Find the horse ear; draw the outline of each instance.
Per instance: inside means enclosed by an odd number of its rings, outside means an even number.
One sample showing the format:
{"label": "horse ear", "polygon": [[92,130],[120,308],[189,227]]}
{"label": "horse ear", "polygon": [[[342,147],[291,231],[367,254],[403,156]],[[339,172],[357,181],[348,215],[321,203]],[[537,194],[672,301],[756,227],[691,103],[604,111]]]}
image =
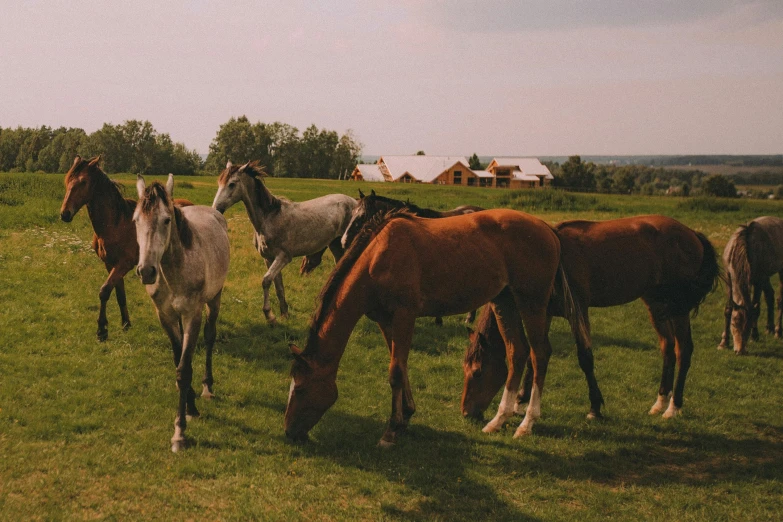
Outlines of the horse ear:
{"label": "horse ear", "polygon": [[373,190],[375,189],[371,189],[371,196],[375,197],[376,195],[375,191]]}
{"label": "horse ear", "polygon": [[80,155],[76,155],[72,166],[74,167],[79,164],[82,160],[81,156]]}
{"label": "horse ear", "polygon": [[233,166],[231,161],[229,160],[227,163],[225,168],[230,170],[232,167]]}
{"label": "horse ear", "polygon": [[465,326],[468,336],[468,337],[471,342],[474,340],[476,333],[470,326]]}
{"label": "horse ear", "polygon": [[99,155],[89,160],[89,164],[87,164],[91,167],[97,166],[99,163],[102,157],[102,156],[100,153]]}
{"label": "horse ear", "polygon": [[146,187],[144,179],[142,175],[138,173],[137,177],[137,181],[136,185],[138,197],[141,198],[144,196],[145,189]]}
{"label": "horse ear", "polygon": [[359,193],[360,199],[363,199],[365,196],[361,189],[358,189]]}
{"label": "horse ear", "polygon": [[174,175],[171,173],[169,173],[166,185],[166,191],[169,197],[171,198],[173,197],[174,183]]}

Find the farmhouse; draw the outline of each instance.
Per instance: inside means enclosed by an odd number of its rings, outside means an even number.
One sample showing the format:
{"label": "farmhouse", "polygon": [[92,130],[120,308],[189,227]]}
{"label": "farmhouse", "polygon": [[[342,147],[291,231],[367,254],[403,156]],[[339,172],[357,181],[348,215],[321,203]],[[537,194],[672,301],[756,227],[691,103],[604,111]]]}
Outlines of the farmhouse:
{"label": "farmhouse", "polygon": [[350,178],[356,181],[381,181],[407,183],[424,183],[506,188],[532,188],[549,186],[554,178],[547,167],[535,158],[518,158],[502,157],[494,158],[485,170],[471,170],[466,158],[462,156],[451,156],[399,155],[397,156],[381,156],[376,164],[357,164]]}

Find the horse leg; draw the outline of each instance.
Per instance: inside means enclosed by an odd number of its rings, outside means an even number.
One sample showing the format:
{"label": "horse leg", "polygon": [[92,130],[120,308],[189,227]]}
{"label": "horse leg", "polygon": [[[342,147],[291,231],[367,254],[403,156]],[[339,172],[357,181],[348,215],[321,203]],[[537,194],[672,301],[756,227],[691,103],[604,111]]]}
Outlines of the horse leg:
{"label": "horse leg", "polygon": [[778,310],[777,317],[777,325],[775,329],[775,337],[780,339],[783,334],[783,272],[782,270],[779,274],[779,295],[777,301],[777,306]]}
{"label": "horse leg", "polygon": [[109,276],[102,286],[99,292],[100,306],[97,335],[99,341],[105,341],[108,337],[108,321],[106,315],[106,309],[107,303],[115,286],[121,281],[127,270],[123,271],[117,267],[110,267],[107,265],[107,269],[109,272]]}
{"label": "horse leg", "polygon": [[649,411],[650,416],[663,412],[666,407],[673,387],[675,364],[675,344],[673,326],[671,321],[665,317],[665,313],[653,305],[646,303],[650,313],[651,321],[659,337],[660,348],[663,358],[663,367],[661,380],[658,395],[656,401]]}
{"label": "horse leg", "polygon": [[184,434],[187,424],[187,412],[190,408],[191,403],[195,408],[195,394],[192,389],[192,359],[202,319],[200,310],[190,318],[183,319],[182,355],[176,369],[176,381],[179,392],[179,401],[178,412],[175,422],[175,430],[171,442],[171,451],[176,452],[184,446]]}
{"label": "horse leg", "polygon": [[[159,320],[170,341],[172,348],[173,361],[175,368],[179,366],[182,357],[183,337],[183,333],[181,320],[175,312],[161,312],[161,310],[156,310],[158,315]],[[187,415],[194,417],[200,416],[195,404],[195,391],[191,388],[189,392],[189,401],[187,407]]]}
{"label": "horse leg", "polygon": [[534,372],[532,364],[532,359],[528,356],[523,375],[521,387],[516,400],[515,413],[524,417],[525,404],[529,403],[532,390]]}
{"label": "horse leg", "polygon": [[282,273],[279,273],[274,280],[275,291],[280,304],[281,314],[282,319],[288,319],[289,315],[289,309],[285,295],[285,291],[283,283]]}
{"label": "horse leg", "polygon": [[549,360],[552,350],[548,337],[548,323],[549,319],[545,309],[540,311],[523,311],[522,315],[525,329],[528,335],[534,376],[530,399],[524,419],[514,434],[514,438],[531,434],[533,426],[540,417],[541,399]]}
{"label": "horse leg", "polygon": [[440,326],[444,325],[443,324],[443,320],[441,316],[436,316],[434,319],[434,321],[435,325]]}
{"label": "horse leg", "polygon": [[675,340],[675,350],[678,366],[678,371],[676,383],[671,401],[667,409],[663,414],[663,418],[671,418],[679,415],[683,404],[683,395],[685,383],[688,371],[690,367],[693,348],[693,344],[690,324],[690,320],[687,314],[673,318],[671,322],[673,325]]}
{"label": "horse leg", "polygon": [[306,275],[310,273],[318,266],[319,266],[322,260],[322,257],[326,249],[326,247],[318,252],[309,255],[304,257],[300,266],[300,275]]}
{"label": "horse leg", "polygon": [[465,320],[465,324],[472,324],[475,320],[476,314],[476,310],[473,310],[467,314]]}
{"label": "horse leg", "polygon": [[508,373],[503,393],[496,416],[486,424],[482,431],[486,433],[498,432],[509,418],[514,415],[517,397],[524,367],[530,351],[525,341],[523,341],[524,333],[523,327],[518,310],[510,291],[505,290],[487,306],[492,306],[506,350]]}
{"label": "horse leg", "polygon": [[758,325],[758,319],[760,315],[760,305],[761,293],[763,289],[763,284],[753,284],[752,309],[752,315],[751,322],[752,326],[751,331],[751,339],[757,342],[759,338]]}
{"label": "horse leg", "polygon": [[775,307],[774,290],[768,278],[766,278],[762,286],[762,289],[767,309],[767,319],[766,332],[769,334],[773,334],[775,330]]}
{"label": "horse leg", "polygon": [[720,342],[717,348],[720,350],[727,349],[729,340],[731,337],[730,327],[732,311],[732,288],[731,275],[727,273],[726,275],[727,279],[728,294],[727,303],[724,309],[724,328]]}
{"label": "horse leg", "polygon": [[[269,296],[269,289],[286,264],[290,263],[290,259],[282,252],[277,255],[272,263],[267,262],[268,269],[263,278],[262,285],[264,296],[263,312],[268,322],[272,325],[276,324],[276,318],[272,311]],[[284,299],[280,302],[281,314],[287,314],[288,306]],[[281,276],[280,281],[280,288],[283,288]]]}
{"label": "horse leg", "polygon": [[125,289],[124,284],[124,278],[120,278],[115,288],[115,294],[118,305],[120,309],[122,324],[124,330],[128,330],[131,326],[127,305]]}
{"label": "horse leg", "polygon": [[203,385],[201,397],[205,398],[214,398],[213,389],[212,357],[214,344],[216,337],[216,324],[219,312],[222,292],[222,289],[212,300],[207,303],[207,318],[204,330],[206,359],[205,366],[205,374],[202,383]]}
{"label": "horse leg", "polygon": [[392,391],[392,402],[391,415],[386,430],[379,442],[379,446],[386,447],[394,445],[399,434],[407,428],[410,418],[415,412],[415,406],[409,384],[407,364],[415,323],[415,314],[405,310],[397,310],[391,319],[390,324],[381,327],[390,349],[389,381]]}
{"label": "horse leg", "polygon": [[[591,406],[587,419],[594,419],[603,417],[600,411],[604,401],[594,373],[594,358],[591,345],[586,345],[577,335],[576,340],[578,361],[587,381]],[[587,330],[587,340],[591,343],[589,316],[585,311],[584,318],[585,326]],[[587,310],[588,306],[582,305],[582,310]]]}

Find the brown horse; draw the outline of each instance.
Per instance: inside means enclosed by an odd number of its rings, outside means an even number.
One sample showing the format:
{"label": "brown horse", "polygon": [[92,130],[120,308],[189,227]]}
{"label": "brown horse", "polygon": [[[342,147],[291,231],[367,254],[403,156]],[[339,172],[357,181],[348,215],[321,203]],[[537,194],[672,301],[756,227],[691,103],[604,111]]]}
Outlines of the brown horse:
{"label": "brown horse", "polygon": [[[725,312],[725,324],[719,349],[727,348],[729,338],[733,339],[734,352],[739,355],[745,354],[749,335],[758,340],[757,322],[760,314],[760,294],[764,292],[767,309],[767,333],[774,332],[776,337],[781,337],[783,324],[783,220],[775,217],[766,216],[755,219],[747,224],[739,227],[732,235],[724,250],[723,257],[728,279],[728,297]],[[779,273],[781,294],[777,302],[778,306],[777,327],[774,318],[774,291],[770,283],[770,277]],[[751,298],[751,287],[754,293]]]}
{"label": "brown horse", "polygon": [[[663,371],[657,399],[649,414],[657,414],[664,410],[669,395],[674,392],[663,416],[669,418],[679,414],[683,401],[683,391],[693,349],[689,316],[715,287],[721,275],[714,248],[705,236],[670,218],[653,215],[598,222],[582,221],[566,221],[555,227],[561,243],[563,264],[577,307],[584,312],[584,321],[589,328],[588,307],[605,307],[621,305],[641,298],[647,307],[654,327],[658,335],[663,359]],[[497,323],[490,309],[485,309],[479,319],[478,331],[470,335],[470,344],[464,362],[465,379],[462,400],[463,415],[479,417],[488,406],[507,374]],[[599,417],[603,399],[593,372],[593,356],[588,335],[586,345],[577,337],[577,352],[580,365],[587,378],[591,408],[588,417]],[[518,401],[522,403],[529,401],[531,386],[528,374]],[[550,316],[562,316],[562,305],[555,297],[549,307]],[[674,387],[675,359],[679,366],[679,373]]]}
{"label": "brown horse", "polygon": [[[467,214],[484,210],[480,207],[469,205],[463,205],[447,211],[439,211],[420,207],[408,201],[403,201],[376,195],[375,191],[371,189],[371,194],[367,196],[360,190],[358,204],[352,213],[351,219],[342,237],[341,241],[343,248],[348,248],[365,223],[378,214],[384,214],[397,210],[402,210],[419,217],[436,219]],[[476,311],[472,310],[466,317],[465,322],[469,324],[474,322]],[[442,325],[442,317],[435,317],[435,324]]]}
{"label": "brown horse", "polygon": [[[560,265],[560,244],[552,228],[533,216],[510,210],[491,210],[466,215],[440,219],[421,219],[402,212],[379,217],[366,226],[337,265],[321,292],[304,351],[291,344],[295,359],[291,369],[292,380],[285,416],[285,433],[293,440],[302,440],[337,398],[336,376],[340,360],[354,326],[364,314],[378,323],[390,351],[389,381],[392,389],[392,412],[380,445],[394,444],[414,413],[415,407],[408,378],[407,363],[416,317],[463,313],[491,301],[511,360],[521,361],[520,370],[532,352],[535,383],[527,417],[517,431],[516,436],[529,433],[540,414],[540,398],[551,348],[547,335],[547,309],[558,274],[564,278]],[[515,398],[522,375],[510,371],[506,385],[509,397]],[[522,330],[516,326],[523,323],[526,329],[532,350],[521,340]],[[571,321],[578,321],[576,314],[570,313]]]}
{"label": "brown horse", "polygon": [[[99,166],[101,155],[84,161],[78,154],[65,177],[66,192],[61,208],[60,216],[63,222],[70,222],[78,211],[85,205],[94,231],[92,246],[98,256],[104,263],[109,275],[99,292],[100,303],[97,336],[101,342],[108,338],[108,321],[106,317],[106,304],[113,290],[116,289],[116,297],[120,310],[123,328],[127,330],[131,325],[126,303],[126,297],[123,277],[137,264],[139,252],[134,224],[132,218],[137,202],[123,197],[119,184],[109,179]],[[193,204],[186,200],[176,200],[178,206],[187,206]]]}

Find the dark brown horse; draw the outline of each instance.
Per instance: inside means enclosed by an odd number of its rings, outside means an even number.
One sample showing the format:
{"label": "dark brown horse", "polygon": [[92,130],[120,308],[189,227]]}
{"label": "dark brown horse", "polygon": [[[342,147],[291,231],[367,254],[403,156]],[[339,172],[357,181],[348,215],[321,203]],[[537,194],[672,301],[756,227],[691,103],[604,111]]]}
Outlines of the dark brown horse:
{"label": "dark brown horse", "polygon": [[[510,359],[524,362],[532,352],[534,375],[533,394],[525,420],[516,432],[517,436],[529,433],[540,414],[540,399],[551,349],[547,334],[547,309],[558,275],[564,279],[560,264],[560,244],[551,227],[533,216],[510,210],[490,210],[466,215],[440,219],[422,219],[403,213],[381,216],[366,226],[337,265],[321,292],[304,351],[291,344],[295,359],[291,369],[292,380],[285,416],[285,434],[295,440],[307,439],[307,434],[337,398],[336,377],[340,360],[354,326],[364,314],[378,323],[390,351],[389,381],[392,389],[392,412],[380,445],[392,445],[407,426],[415,408],[408,377],[407,363],[416,317],[460,314],[488,302],[495,311]],[[509,372],[506,393],[514,402],[522,374]],[[518,324],[524,324],[531,349],[521,340],[522,331]],[[499,412],[496,430],[508,418]],[[579,331],[576,314],[570,313],[574,329]],[[568,284],[563,280],[560,285],[567,290]],[[444,259],[460,260],[444,264]]]}
{"label": "dark brown horse", "polygon": [[[126,303],[126,297],[123,277],[137,264],[139,252],[134,224],[132,218],[136,205],[136,201],[124,198],[119,184],[109,179],[99,166],[101,155],[84,161],[78,154],[65,177],[66,192],[61,208],[60,217],[65,222],[70,222],[78,211],[85,205],[94,231],[92,246],[98,256],[104,263],[109,275],[99,292],[100,303],[97,336],[102,342],[108,338],[108,321],[106,317],[106,304],[113,290],[116,289],[116,297],[120,310],[123,328],[127,330],[131,325]],[[188,200],[176,200],[179,206],[192,205]]]}
{"label": "dark brown horse", "polygon": [[[376,215],[398,210],[403,210],[415,216],[434,219],[461,215],[485,210],[479,206],[463,205],[448,211],[439,211],[420,207],[408,201],[403,201],[376,195],[375,191],[371,189],[371,194],[367,196],[359,189],[359,203],[353,211],[351,220],[342,237],[342,248],[348,248],[363,226]],[[475,318],[475,309],[466,316],[466,323],[472,323]],[[435,317],[436,324],[442,324],[442,317]]]}
{"label": "dark brown horse", "polygon": [[[762,291],[766,297],[767,314],[767,333],[774,332],[776,337],[781,337],[783,314],[783,220],[775,217],[764,216],[756,219],[740,227],[733,233],[724,250],[723,257],[727,272],[728,284],[728,297],[725,312],[725,324],[719,349],[727,348],[730,336],[733,340],[735,354],[745,354],[749,335],[758,340],[757,322],[760,314],[760,299]],[[778,306],[777,327],[774,318],[774,291],[770,283],[770,277],[777,273],[780,279],[780,296],[777,302]],[[754,294],[751,299],[751,288]]]}
{"label": "dark brown horse", "polygon": [[[589,328],[588,307],[605,307],[621,305],[641,298],[647,307],[654,327],[658,335],[663,359],[663,370],[657,399],[649,414],[664,412],[672,390],[673,395],[663,416],[669,418],[679,414],[683,401],[683,391],[693,349],[689,316],[715,287],[721,275],[714,248],[705,236],[670,218],[653,215],[599,222],[581,221],[566,221],[554,227],[561,242],[563,266],[571,286],[573,298],[584,315],[584,321]],[[464,362],[465,380],[462,401],[463,415],[479,417],[488,406],[507,374],[503,345],[499,339],[497,324],[490,309],[485,309],[479,319],[478,331],[470,335],[470,344]],[[586,345],[577,337],[577,352],[580,365],[587,379],[591,406],[589,417],[599,416],[603,399],[593,371],[593,356],[588,335]],[[531,384],[528,375],[518,401],[522,403],[529,401]],[[550,316],[562,316],[562,305],[555,297],[549,307]],[[675,387],[674,383],[675,362],[680,366]]]}

